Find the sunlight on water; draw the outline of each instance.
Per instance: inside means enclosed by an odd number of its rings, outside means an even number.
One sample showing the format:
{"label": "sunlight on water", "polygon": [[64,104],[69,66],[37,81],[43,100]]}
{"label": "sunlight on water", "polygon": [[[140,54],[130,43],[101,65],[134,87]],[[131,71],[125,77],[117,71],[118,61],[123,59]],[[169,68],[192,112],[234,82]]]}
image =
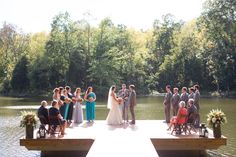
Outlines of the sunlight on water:
{"label": "sunlight on water", "polygon": [[[41,100],[29,99],[8,98],[0,97],[0,139],[1,143],[0,150],[0,157],[9,157],[13,156],[22,157],[36,157],[40,156],[40,151],[28,151],[26,148],[19,146],[19,139],[25,135],[25,129],[19,127],[20,123],[20,111],[25,110],[36,110],[39,106]],[[228,120],[228,124],[222,125],[222,134],[227,137],[227,146],[223,146],[216,150],[208,150],[207,152],[209,156],[213,157],[217,156],[219,157],[232,156],[236,156],[236,137],[235,133],[236,127],[236,118],[235,114],[236,108],[236,99],[204,99],[202,98],[200,102],[201,104],[201,118],[202,122],[206,122],[206,114],[213,108],[218,108],[225,112]],[[149,120],[156,119],[164,119],[164,114],[163,107],[162,103],[163,99],[162,97],[153,97],[139,97],[137,101],[138,103],[135,109],[137,119]],[[108,110],[106,106],[106,101],[97,102],[96,111],[96,120],[104,120],[108,114]],[[85,106],[82,107],[85,108]]]}

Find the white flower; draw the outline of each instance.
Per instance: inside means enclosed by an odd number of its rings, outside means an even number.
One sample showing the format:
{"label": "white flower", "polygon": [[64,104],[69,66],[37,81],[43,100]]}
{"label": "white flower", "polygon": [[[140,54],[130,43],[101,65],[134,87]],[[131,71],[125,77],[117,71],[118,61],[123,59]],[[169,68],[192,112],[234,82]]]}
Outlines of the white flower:
{"label": "white flower", "polygon": [[215,123],[217,119],[214,117],[212,119],[212,123]]}

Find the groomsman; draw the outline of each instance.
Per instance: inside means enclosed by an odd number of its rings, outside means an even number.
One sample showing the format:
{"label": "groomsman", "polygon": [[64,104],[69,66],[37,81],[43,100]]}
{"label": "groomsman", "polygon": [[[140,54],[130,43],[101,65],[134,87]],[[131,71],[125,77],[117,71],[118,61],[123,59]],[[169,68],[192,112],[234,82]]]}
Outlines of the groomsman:
{"label": "groomsman", "polygon": [[170,114],[171,100],[172,96],[171,89],[170,85],[167,85],[166,88],[166,93],[164,98],[164,102],[163,102],[165,114],[166,123],[169,123],[170,121]]}
{"label": "groomsman", "polygon": [[122,117],[125,123],[126,120],[128,123],[128,108],[129,104],[128,101],[129,95],[129,91],[130,90],[126,89],[126,84],[122,84],[122,88],[123,89],[119,90],[118,95],[120,97],[123,99],[122,112]]}
{"label": "groomsman", "polygon": [[173,91],[174,94],[173,95],[171,99],[172,108],[173,112],[173,116],[176,116],[178,111],[178,105],[180,101],[180,97],[178,93],[178,88],[174,88]]}
{"label": "groomsman", "polygon": [[182,93],[180,97],[180,101],[184,101],[186,105],[187,103],[188,105],[188,97],[187,88],[185,87],[182,88]]}
{"label": "groomsman", "polygon": [[194,99],[194,88],[192,86],[190,89],[189,87],[189,92],[188,99]]}
{"label": "groomsman", "polygon": [[136,97],[135,86],[134,85],[130,85],[129,88],[130,91],[129,96],[129,101],[130,109],[132,120],[130,123],[132,125],[136,124],[135,123],[135,117],[134,108],[136,105]]}
{"label": "groomsman", "polygon": [[194,95],[194,104],[197,108],[198,114],[200,109],[199,103],[200,99],[199,85],[194,85],[195,92]]}

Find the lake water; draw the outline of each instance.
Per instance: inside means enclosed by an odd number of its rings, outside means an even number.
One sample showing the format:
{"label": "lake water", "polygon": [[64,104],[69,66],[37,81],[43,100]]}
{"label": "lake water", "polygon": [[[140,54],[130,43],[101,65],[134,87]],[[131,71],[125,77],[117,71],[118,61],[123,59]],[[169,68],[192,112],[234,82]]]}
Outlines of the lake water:
{"label": "lake water", "polygon": [[[22,157],[35,157],[40,156],[40,152],[36,151],[28,151],[26,148],[19,146],[19,140],[24,134],[25,129],[19,127],[20,123],[20,111],[25,110],[36,110],[40,104],[41,98],[33,99],[0,97],[0,153],[0,157],[9,157],[13,156]],[[227,146],[223,146],[216,150],[211,150],[207,151],[209,156],[236,156],[236,136],[235,132],[236,128],[236,99],[229,99],[207,98],[203,98],[200,100],[201,110],[200,108],[201,120],[202,122],[206,122],[206,114],[212,109],[220,108],[225,113],[227,117],[228,123],[222,126],[222,134],[228,138],[227,142]],[[163,97],[155,97],[150,96],[146,97],[140,97],[136,100],[138,104],[135,110],[137,119],[148,120],[157,120],[164,119],[164,115],[162,101],[163,103]],[[99,101],[98,99],[96,109],[96,119],[100,120],[104,120],[106,118],[108,111],[105,105],[107,101]]]}

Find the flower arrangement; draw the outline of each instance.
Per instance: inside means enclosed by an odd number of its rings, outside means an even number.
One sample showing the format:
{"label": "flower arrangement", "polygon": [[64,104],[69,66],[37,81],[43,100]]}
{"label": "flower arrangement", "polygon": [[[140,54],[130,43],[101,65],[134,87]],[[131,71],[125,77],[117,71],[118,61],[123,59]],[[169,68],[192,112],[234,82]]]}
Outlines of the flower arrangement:
{"label": "flower arrangement", "polygon": [[21,111],[21,118],[20,127],[22,127],[31,126],[36,127],[38,119],[36,113],[31,111]]}
{"label": "flower arrangement", "polygon": [[88,100],[89,102],[93,102],[94,100],[94,98],[93,97],[89,97]]}
{"label": "flower arrangement", "polygon": [[207,115],[207,121],[209,126],[211,126],[215,125],[215,126],[226,123],[227,122],[226,115],[221,110],[217,109],[212,109]]}
{"label": "flower arrangement", "polygon": [[68,104],[72,102],[72,99],[71,99],[67,97],[66,97],[64,101],[67,105]]}
{"label": "flower arrangement", "polygon": [[116,98],[118,99],[118,103],[121,104],[123,100],[123,99],[119,97],[120,98]]}
{"label": "flower arrangement", "polygon": [[84,100],[82,98],[78,98],[78,102],[82,103]]}

